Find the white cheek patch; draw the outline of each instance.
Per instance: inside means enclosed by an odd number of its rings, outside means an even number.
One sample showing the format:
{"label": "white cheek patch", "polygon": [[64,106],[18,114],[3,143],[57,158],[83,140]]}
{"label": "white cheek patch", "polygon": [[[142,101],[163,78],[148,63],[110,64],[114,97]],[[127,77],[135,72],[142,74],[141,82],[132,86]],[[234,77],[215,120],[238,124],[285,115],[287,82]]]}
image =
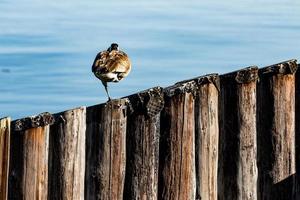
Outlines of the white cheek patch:
{"label": "white cheek patch", "polygon": [[109,72],[110,73],[106,73],[105,76],[111,79],[117,78],[117,74]]}
{"label": "white cheek patch", "polygon": [[117,75],[117,73],[113,73],[109,72],[110,73],[101,74],[100,77],[102,79],[111,81],[116,82],[118,82],[119,81]]}

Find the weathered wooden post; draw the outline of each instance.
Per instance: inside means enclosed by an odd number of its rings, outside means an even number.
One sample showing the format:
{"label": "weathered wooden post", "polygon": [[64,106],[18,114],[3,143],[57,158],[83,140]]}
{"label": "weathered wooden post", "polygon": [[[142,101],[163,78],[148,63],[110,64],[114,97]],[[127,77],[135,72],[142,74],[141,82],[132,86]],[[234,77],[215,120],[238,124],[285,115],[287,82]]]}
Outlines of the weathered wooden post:
{"label": "weathered wooden post", "polygon": [[71,200],[84,200],[84,187],[85,165],[85,142],[86,120],[86,107],[81,107],[79,108],[59,113],[55,115],[56,123],[50,127],[49,166],[49,190],[48,199]]}
{"label": "weathered wooden post", "polygon": [[0,199],[5,200],[7,199],[8,189],[8,178],[9,164],[10,144],[10,125],[11,121],[10,117],[8,117],[0,119]]}
{"label": "weathered wooden post", "polygon": [[36,116],[24,118],[13,122],[12,124],[11,143],[10,165],[9,180],[9,195],[8,199],[16,199],[39,200],[47,199],[48,185],[48,157],[49,135],[49,125],[53,123],[54,119],[52,115],[48,113],[43,113]]}
{"label": "weathered wooden post", "polygon": [[119,200],[123,200],[123,194],[125,174],[126,158],[126,139],[127,99],[117,99],[103,104],[90,107],[87,108],[87,129],[86,133],[87,139],[87,156],[85,186],[85,199],[94,200],[92,199],[103,200],[111,200],[109,199]]}
{"label": "weathered wooden post", "polygon": [[164,91],[165,95],[165,106],[161,114],[161,131],[160,154],[160,164],[159,168],[160,173],[159,182],[159,194],[158,199],[166,200],[173,199],[195,199],[196,189],[195,157],[195,129],[194,108],[195,82],[189,82],[187,83],[180,83],[165,89]]}
{"label": "weathered wooden post", "polygon": [[[296,132],[295,136],[296,140],[296,172],[297,172],[296,176],[297,180],[296,189],[296,194],[295,199],[300,199],[300,113],[299,115],[300,111],[300,70],[297,70],[296,74],[295,87],[295,119],[296,123],[295,126]],[[298,65],[298,69],[300,67],[299,63]]]}
{"label": "weathered wooden post", "polygon": [[196,146],[195,150],[196,154],[196,180],[197,186],[196,195],[196,199],[211,200],[217,200],[217,182],[218,160],[218,147],[219,135],[218,112],[219,84],[219,78],[217,74],[212,74],[210,75],[202,76],[194,80],[197,85],[198,85],[197,94],[195,102],[195,132]]}
{"label": "weathered wooden post", "polygon": [[220,116],[220,138],[218,188],[219,193],[218,196],[220,200],[257,200],[257,159],[256,154],[257,150],[256,137],[256,84],[258,77],[258,67],[249,67],[244,69],[220,76],[220,86],[221,88],[219,118]]}
{"label": "weathered wooden post", "polygon": [[275,200],[294,199],[295,193],[295,175],[296,171],[295,164],[295,73],[297,69],[297,65],[296,60],[292,60],[266,67],[259,70],[259,75],[260,81],[258,85],[257,105],[258,107],[258,145],[259,193],[259,200]]}
{"label": "weathered wooden post", "polygon": [[130,96],[128,97],[129,101],[129,112],[127,122],[127,158],[126,171],[125,186],[124,199],[139,200],[151,200],[157,199],[158,172],[159,152],[160,117],[160,112],[164,105],[164,101],[161,87],[156,87]]}

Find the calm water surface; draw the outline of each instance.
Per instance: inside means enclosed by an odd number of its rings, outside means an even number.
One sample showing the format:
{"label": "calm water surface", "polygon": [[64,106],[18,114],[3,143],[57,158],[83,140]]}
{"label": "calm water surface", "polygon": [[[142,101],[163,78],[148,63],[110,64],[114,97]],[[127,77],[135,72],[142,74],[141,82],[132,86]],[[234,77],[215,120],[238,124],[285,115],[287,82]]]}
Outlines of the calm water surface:
{"label": "calm water surface", "polygon": [[13,1],[1,0],[0,5],[0,117],[9,116],[18,118],[46,111],[57,112],[83,105],[91,105],[106,102],[106,96],[102,85],[91,72],[91,65],[97,52],[107,48],[111,42],[118,42],[122,50],[128,53],[132,61],[133,68],[129,76],[119,84],[109,84],[111,95],[115,98],[134,93],[157,85],[164,86],[170,85],[177,81],[213,72],[223,73],[252,65],[263,66],[292,58],[300,58],[300,2],[295,0],[275,0],[217,1],[185,2],[176,0],[165,2],[154,0],[150,1],[138,0],[125,2],[120,0],[102,2],[94,0],[90,1],[68,0],[62,1],[17,0]]}

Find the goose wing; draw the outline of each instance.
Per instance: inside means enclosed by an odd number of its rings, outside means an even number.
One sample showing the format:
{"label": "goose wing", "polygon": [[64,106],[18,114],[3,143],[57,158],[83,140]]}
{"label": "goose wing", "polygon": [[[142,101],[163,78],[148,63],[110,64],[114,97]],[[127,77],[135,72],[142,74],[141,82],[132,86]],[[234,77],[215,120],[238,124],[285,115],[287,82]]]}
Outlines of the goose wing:
{"label": "goose wing", "polygon": [[112,72],[120,73],[124,73],[128,74],[130,72],[131,66],[130,61],[126,53],[125,53],[121,51],[113,51],[109,53],[109,58],[107,61],[106,66],[107,66],[109,71]]}
{"label": "goose wing", "polygon": [[98,72],[107,71],[105,64],[106,61],[108,57],[109,53],[108,51],[101,51],[103,52],[99,52],[96,56],[93,63],[92,68],[92,72]]}
{"label": "goose wing", "polygon": [[119,74],[121,79],[128,75],[131,69],[131,64],[127,54],[121,51],[116,51],[114,50],[110,52],[106,51],[100,52],[96,57],[93,64],[92,69],[93,72],[97,71],[101,73],[108,73],[110,72]]}

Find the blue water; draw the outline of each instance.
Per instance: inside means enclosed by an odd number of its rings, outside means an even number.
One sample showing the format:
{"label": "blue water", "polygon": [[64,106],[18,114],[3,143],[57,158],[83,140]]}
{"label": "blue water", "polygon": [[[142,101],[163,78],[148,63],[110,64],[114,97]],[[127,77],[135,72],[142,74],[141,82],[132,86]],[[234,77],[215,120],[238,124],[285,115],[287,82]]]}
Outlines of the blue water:
{"label": "blue water", "polygon": [[226,1],[160,1],[156,0],[112,1],[63,1],[13,0],[15,1],[1,0],[0,5],[0,117],[9,116],[16,118],[24,117],[46,111],[53,113],[84,105],[92,105],[104,102],[107,98],[102,85],[91,72],[91,65],[97,52],[107,48],[111,42],[117,42],[124,51],[128,53],[132,61],[132,71],[126,79],[117,84],[109,84],[111,96],[116,98],[128,95],[157,85],[167,86],[181,80],[209,73],[223,73],[252,65],[264,66],[292,58],[300,58],[300,2],[296,0],[250,0],[240,1],[236,0]]}

